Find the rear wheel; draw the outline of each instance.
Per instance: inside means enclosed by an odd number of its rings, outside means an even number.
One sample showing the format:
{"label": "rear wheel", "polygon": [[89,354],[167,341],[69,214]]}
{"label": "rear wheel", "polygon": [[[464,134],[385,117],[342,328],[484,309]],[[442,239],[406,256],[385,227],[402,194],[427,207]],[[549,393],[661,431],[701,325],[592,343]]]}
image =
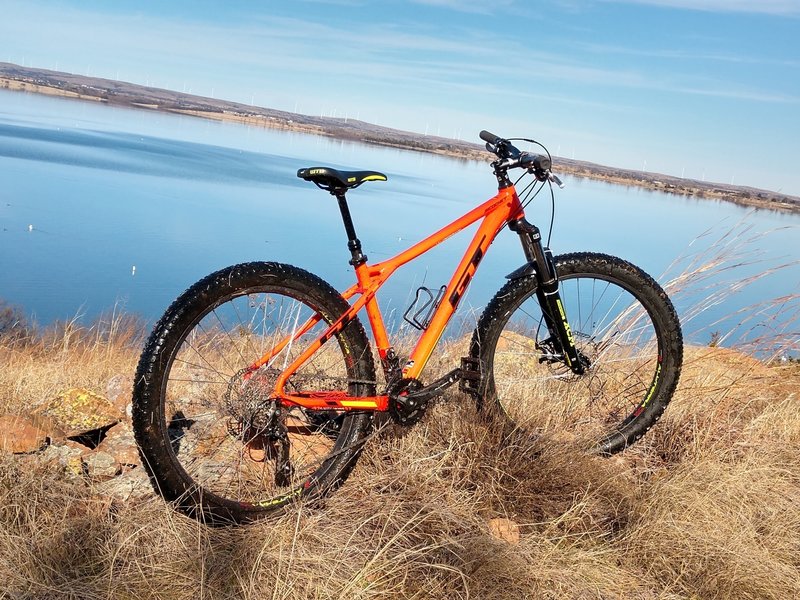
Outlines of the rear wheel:
{"label": "rear wheel", "polygon": [[654,280],[638,268],[618,258],[594,253],[577,253],[555,257],[561,298],[581,360],[587,365],[585,373],[578,375],[572,372],[551,342],[536,295],[537,283],[533,275],[509,281],[489,304],[480,319],[471,343],[471,356],[480,360],[482,375],[478,397],[482,406],[497,408],[516,425],[536,435],[551,435],[569,439],[601,453],[614,453],[635,442],[660,418],[676,387],[682,362],[682,337],[677,315],[666,294]]}
{"label": "rear wheel", "polygon": [[[241,522],[253,520],[300,497],[325,493],[344,479],[354,465],[370,423],[370,414],[338,411],[310,411],[297,407],[287,408],[269,397],[280,372],[349,307],[339,294],[324,281],[301,269],[276,263],[248,263],[220,270],[195,284],[175,301],[153,330],[138,365],[134,391],[133,423],[143,462],[157,491],[188,515],[213,522]],[[286,390],[341,391],[353,396],[375,395],[374,366],[364,329],[356,319],[323,346],[287,381]],[[268,363],[253,372],[247,368],[299,330],[315,314],[322,320],[278,352]]]}

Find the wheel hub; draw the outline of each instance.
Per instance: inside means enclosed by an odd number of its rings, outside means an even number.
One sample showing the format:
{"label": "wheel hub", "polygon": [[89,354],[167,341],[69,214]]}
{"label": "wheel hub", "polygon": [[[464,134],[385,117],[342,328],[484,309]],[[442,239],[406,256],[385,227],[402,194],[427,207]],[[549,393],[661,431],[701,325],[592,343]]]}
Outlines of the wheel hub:
{"label": "wheel hub", "polygon": [[[568,377],[572,376],[579,378],[587,374],[593,362],[585,352],[592,344],[588,343],[583,345],[583,349],[576,348],[578,359],[583,368],[584,372],[580,374],[575,373],[567,364],[564,351],[557,348],[553,338],[548,338],[536,344],[536,348],[542,353],[537,362],[546,364],[553,370],[554,374],[560,377]],[[576,338],[580,335],[576,333]]]}
{"label": "wheel hub", "polygon": [[266,368],[252,372],[246,369],[240,371],[230,379],[225,396],[225,409],[239,436],[244,440],[253,439],[258,436],[274,437],[279,433],[280,425],[280,407],[278,402],[270,397],[280,372],[275,369]]}
{"label": "wheel hub", "polygon": [[268,368],[255,371],[242,370],[230,380],[225,398],[225,406],[229,417],[228,430],[230,434],[244,444],[251,459],[258,462],[275,461],[275,484],[284,488],[291,484],[293,469],[289,459],[289,440],[284,420],[284,411],[277,399],[270,398],[280,371]]}

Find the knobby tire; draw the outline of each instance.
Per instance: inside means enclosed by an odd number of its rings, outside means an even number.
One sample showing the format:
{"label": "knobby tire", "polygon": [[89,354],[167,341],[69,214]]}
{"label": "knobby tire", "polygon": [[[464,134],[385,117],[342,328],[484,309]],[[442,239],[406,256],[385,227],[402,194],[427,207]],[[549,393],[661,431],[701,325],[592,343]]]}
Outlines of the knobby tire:
{"label": "knobby tire", "polygon": [[511,280],[490,301],[480,319],[472,338],[470,352],[481,364],[482,377],[476,398],[483,409],[497,409],[506,421],[537,436],[550,436],[571,440],[601,454],[611,454],[622,450],[643,436],[660,418],[675,391],[681,368],[683,349],[679,320],[667,295],[649,275],[626,261],[600,253],[574,253],[555,257],[561,295],[576,346],[589,367],[583,375],[577,375],[554,356],[536,296],[537,282],[534,273]]}
{"label": "knobby tire", "polygon": [[[157,492],[183,513],[211,524],[247,522],[257,520],[297,499],[321,496],[341,483],[353,468],[371,424],[371,415],[365,412],[278,410],[288,444],[288,462],[280,458],[283,445],[261,435],[277,405],[267,400],[276,376],[303,350],[303,344],[318,337],[325,328],[348,309],[348,303],[326,282],[302,269],[273,262],[252,262],[225,268],[206,277],[184,292],[171,306],[152,331],[139,362],[134,383],[133,425],[143,464]],[[375,370],[368,339],[357,318],[326,344],[289,381],[287,389],[340,389],[352,396],[375,396]],[[274,344],[316,312],[323,320],[248,378],[242,373]],[[283,480],[275,476],[277,464],[287,465]]]}

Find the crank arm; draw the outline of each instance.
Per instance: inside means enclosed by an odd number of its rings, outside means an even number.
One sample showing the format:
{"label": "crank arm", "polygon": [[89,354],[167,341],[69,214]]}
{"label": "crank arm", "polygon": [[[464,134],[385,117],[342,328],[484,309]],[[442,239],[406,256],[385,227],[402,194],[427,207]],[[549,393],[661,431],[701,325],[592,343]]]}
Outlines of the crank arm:
{"label": "crank arm", "polygon": [[402,398],[416,402],[427,402],[441,395],[448,388],[462,379],[463,373],[461,368],[456,368],[446,374],[440,378],[420,389],[409,393]]}

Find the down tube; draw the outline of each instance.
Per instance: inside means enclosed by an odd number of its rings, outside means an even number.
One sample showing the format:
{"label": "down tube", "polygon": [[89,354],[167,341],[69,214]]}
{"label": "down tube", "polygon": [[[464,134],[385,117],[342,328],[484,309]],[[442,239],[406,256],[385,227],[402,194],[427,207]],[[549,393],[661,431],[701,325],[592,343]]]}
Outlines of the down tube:
{"label": "down tube", "polygon": [[511,196],[510,202],[504,203],[485,217],[446,288],[443,300],[436,309],[428,329],[423,333],[403,370],[403,378],[418,378],[431,356],[443,333],[445,328],[455,312],[480,263],[497,234],[511,218],[519,218],[524,215],[515,192]]}

